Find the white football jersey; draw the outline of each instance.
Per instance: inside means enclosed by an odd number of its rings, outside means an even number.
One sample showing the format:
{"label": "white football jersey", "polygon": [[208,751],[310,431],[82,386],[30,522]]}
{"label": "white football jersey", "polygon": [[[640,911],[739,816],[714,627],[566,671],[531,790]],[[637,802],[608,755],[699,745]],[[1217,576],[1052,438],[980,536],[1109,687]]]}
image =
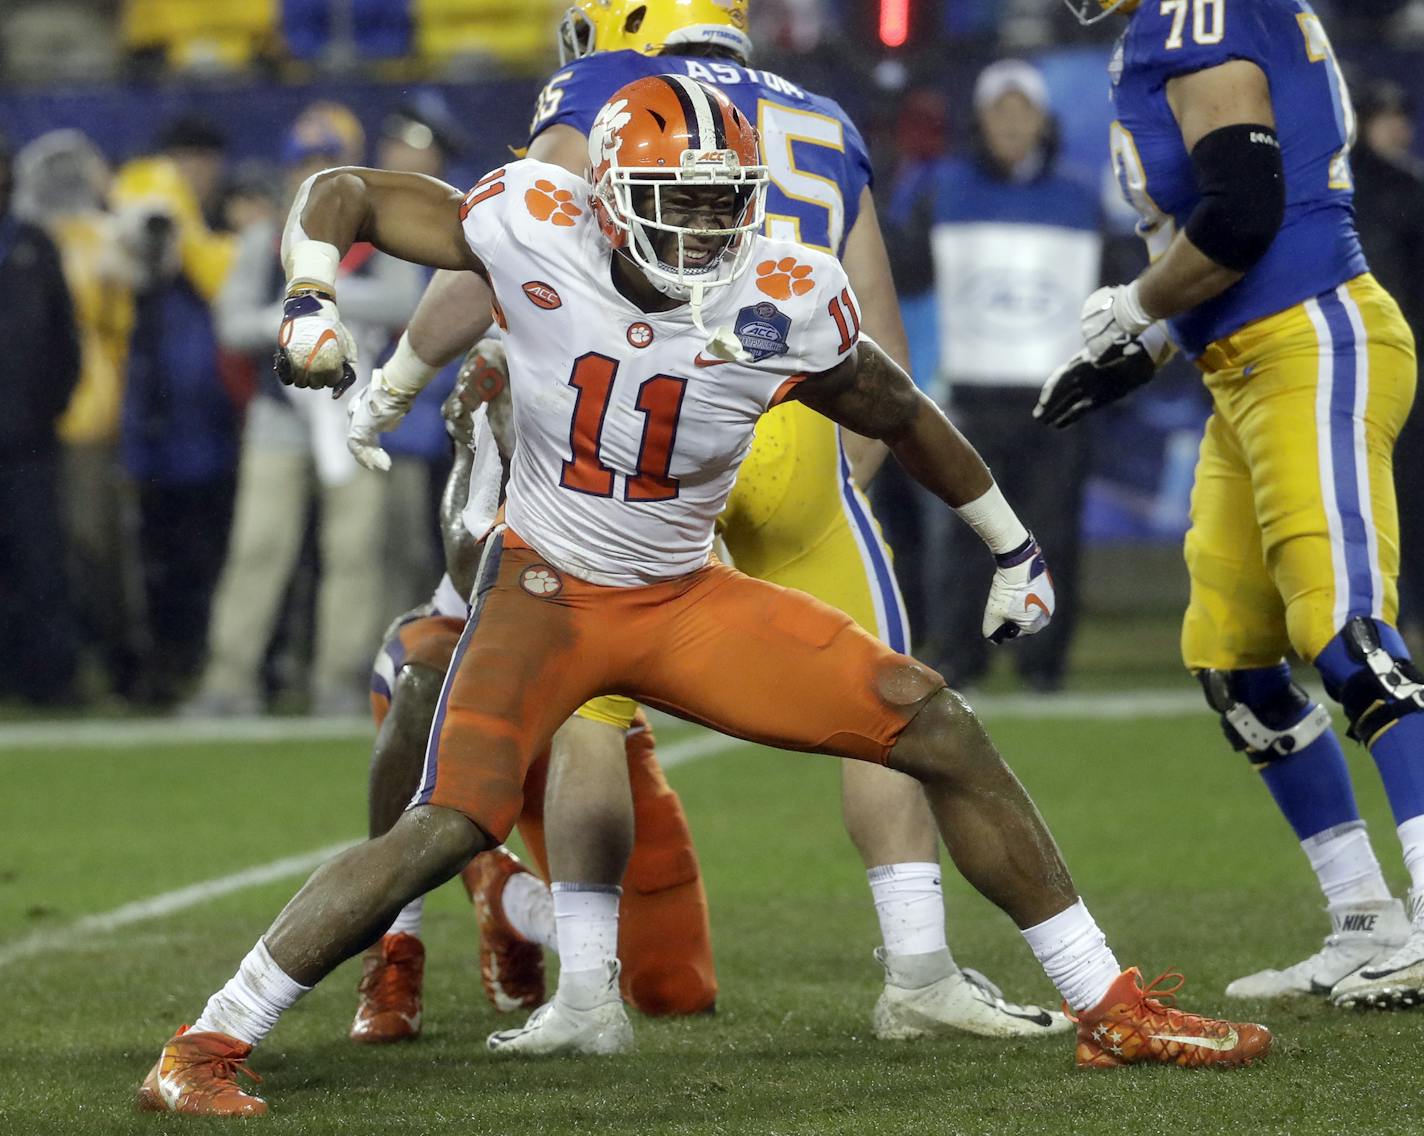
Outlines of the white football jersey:
{"label": "white football jersey", "polygon": [[851,351],[859,335],[859,312],[844,271],[832,256],[801,246],[758,236],[748,269],[732,284],[710,291],[701,316],[709,333],[724,327],[736,337],[749,362],[726,361],[707,354],[708,337],[695,327],[687,304],[666,312],[645,313],[622,296],[611,283],[611,250],[591,211],[589,183],[559,167],[523,159],[487,176],[468,193],[462,211],[467,241],[489,271],[506,342],[517,440],[506,501],[506,522],[557,568],[602,586],[635,586],[691,572],[709,560],[716,516],[722,511],[761,414],[787,397],[800,379],[831,369]]}

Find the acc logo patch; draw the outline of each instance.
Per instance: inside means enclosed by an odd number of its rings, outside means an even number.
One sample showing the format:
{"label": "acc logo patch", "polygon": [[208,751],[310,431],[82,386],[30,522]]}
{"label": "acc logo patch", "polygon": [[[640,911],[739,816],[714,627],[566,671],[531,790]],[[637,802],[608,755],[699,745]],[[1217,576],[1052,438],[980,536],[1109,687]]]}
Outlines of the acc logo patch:
{"label": "acc logo patch", "polygon": [[654,336],[653,330],[649,324],[639,321],[628,326],[626,334],[628,343],[635,348],[646,348],[652,343]]}
{"label": "acc logo patch", "polygon": [[789,351],[788,336],[792,320],[772,303],[762,302],[739,309],[733,331],[743,347],[750,355],[753,362],[785,354]]}
{"label": "acc logo patch", "polygon": [[522,289],[531,302],[543,310],[553,310],[559,308],[562,302],[558,292],[550,285],[540,280],[532,280],[523,284]]}
{"label": "acc logo patch", "polygon": [[540,563],[525,568],[519,578],[519,586],[530,595],[540,598],[552,598],[562,590],[562,580],[554,568]]}

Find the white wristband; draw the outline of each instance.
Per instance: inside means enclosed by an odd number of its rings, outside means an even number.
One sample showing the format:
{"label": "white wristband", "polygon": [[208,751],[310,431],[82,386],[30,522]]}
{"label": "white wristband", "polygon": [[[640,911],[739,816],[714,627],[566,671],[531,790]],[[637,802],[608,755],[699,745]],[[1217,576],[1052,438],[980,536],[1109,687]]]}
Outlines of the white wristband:
{"label": "white wristband", "polygon": [[413,396],[420,393],[439,370],[421,359],[410,345],[408,334],[403,332],[392,355],[380,369],[382,381],[388,390],[401,395]]}
{"label": "white wristband", "polygon": [[1153,317],[1147,314],[1140,301],[1140,288],[1139,281],[1135,280],[1115,292],[1113,302],[1113,318],[1122,329],[1132,335],[1139,335],[1154,322]]}
{"label": "white wristband", "polygon": [[1158,320],[1142,331],[1138,337],[1143,347],[1158,366],[1164,364],[1176,352],[1176,347],[1170,337],[1165,320]]}
{"label": "white wristband", "polygon": [[337,274],[341,259],[341,252],[331,243],[306,238],[299,241],[292,247],[288,269],[288,285],[300,281],[323,285],[334,293]]}
{"label": "white wristband", "polygon": [[956,513],[973,529],[996,556],[1014,552],[1028,541],[1030,534],[1006,500],[996,482],[981,496],[955,509]]}

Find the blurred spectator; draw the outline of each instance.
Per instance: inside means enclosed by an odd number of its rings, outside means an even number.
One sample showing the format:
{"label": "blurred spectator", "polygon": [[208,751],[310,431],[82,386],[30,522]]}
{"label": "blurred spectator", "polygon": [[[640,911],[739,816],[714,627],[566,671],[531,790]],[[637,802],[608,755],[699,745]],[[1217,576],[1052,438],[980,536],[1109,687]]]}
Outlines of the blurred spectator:
{"label": "blurred spectator", "polygon": [[[385,518],[385,569],[387,598],[394,609],[406,610],[426,600],[443,571],[443,555],[439,533],[439,495],[446,479],[452,449],[439,408],[453,386],[458,363],[444,370],[418,398],[396,431],[386,437],[383,444],[392,458]],[[376,163],[381,168],[443,177],[448,163],[459,158],[469,148],[463,133],[439,95],[429,91],[398,106],[382,123]]]}
{"label": "blurred spectator", "polygon": [[[1078,314],[1082,301],[1099,280],[1102,259],[1101,212],[1096,185],[1059,167],[1055,127],[1042,74],[1022,60],[1004,60],[986,68],[975,81],[973,155],[953,162],[940,183],[931,235],[940,319],[942,379],[949,412],[991,466],[1000,485],[1041,542],[1053,566],[1059,591],[1057,612],[1049,629],[1009,647],[1021,678],[1035,689],[1052,690],[1061,685],[1076,617],[1081,505],[1088,453],[1086,431],[1045,431],[1030,416],[1045,377],[1080,346]],[[953,686],[971,685],[982,677],[990,659],[981,631],[982,609],[993,568],[971,531],[957,524],[949,527],[945,578],[931,616],[931,637],[938,641],[939,668]]]}
{"label": "blurred spectator", "polygon": [[[1354,177],[1356,222],[1369,266],[1382,285],[1395,297],[1418,342],[1424,342],[1424,167],[1412,156],[1414,106],[1401,86],[1383,80],[1366,86],[1357,99],[1358,140],[1350,158]],[[1400,514],[1401,566],[1399,582],[1402,625],[1414,636],[1424,635],[1424,414],[1418,399],[1395,448],[1395,474]]]}
{"label": "blurred spectator", "polygon": [[0,344],[0,389],[5,395],[5,411],[0,416],[0,605],[0,695],[13,694],[39,704],[60,704],[72,699],[77,638],[63,571],[65,555],[59,492],[60,465],[56,423],[80,375],[80,347],[59,253],[42,228],[16,217],[10,209],[11,151],[0,137]]}
{"label": "blurred spectator", "polygon": [[94,144],[79,130],[56,130],[40,136],[17,153],[15,178],[16,214],[45,228],[60,250],[82,346],[80,381],[57,428],[63,445],[63,498],[71,566],[69,579],[86,646],[93,648],[111,690],[126,696],[135,693],[139,677],[139,612],[137,562],[133,543],[134,509],[118,456],[119,424],[128,341],[133,322],[133,303],[119,249],[113,216],[105,208],[111,169]]}
{"label": "blurred spectator", "polygon": [[[920,389],[931,389],[938,366],[939,340],[934,291],[934,267],[927,236],[932,224],[939,185],[950,169],[948,157],[949,119],[945,96],[937,90],[922,88],[908,92],[897,111],[895,138],[899,163],[879,204],[882,231],[891,263],[911,353],[911,374]],[[921,552],[930,547],[926,522],[938,504],[895,461],[883,464],[870,488],[875,507],[891,549],[902,550],[893,563],[916,645],[926,633],[926,616],[929,606],[927,572],[932,560]]]}
{"label": "blurred spectator", "polygon": [[[262,711],[258,669],[280,614],[281,602],[299,557],[309,503],[317,503],[320,573],[310,706],[316,713],[356,713],[366,708],[369,664],[380,632],[392,614],[382,588],[383,521],[387,483],[383,477],[359,468],[345,447],[347,395],[341,399],[282,388],[271,373],[270,360],[280,322],[284,275],[279,257],[280,220],[280,214],[255,220],[241,233],[238,260],[216,307],[222,342],[258,358],[262,383],[247,412],[233,540],[213,610],[208,659],[197,694],[183,709],[190,716],[243,715]],[[343,261],[338,293],[343,320],[358,342],[358,387],[418,302],[423,278],[418,269],[358,243]],[[284,144],[288,201],[307,177],[329,166],[360,162],[365,138],[355,116],[340,104],[321,102],[300,114]]]}
{"label": "blurred spectator", "polygon": [[218,347],[209,306],[226,278],[234,254],[231,238],[210,231],[203,211],[213,204],[222,171],[223,136],[203,121],[184,118],[169,124],[160,135],[157,155],[132,161],[118,172],[112,194],[118,229],[136,296],[121,423],[121,457],[138,490],[139,540],[149,641],[143,670],[151,699],[164,704],[179,696],[201,664],[209,607],[226,546],[236,482],[237,412],[220,379]]}

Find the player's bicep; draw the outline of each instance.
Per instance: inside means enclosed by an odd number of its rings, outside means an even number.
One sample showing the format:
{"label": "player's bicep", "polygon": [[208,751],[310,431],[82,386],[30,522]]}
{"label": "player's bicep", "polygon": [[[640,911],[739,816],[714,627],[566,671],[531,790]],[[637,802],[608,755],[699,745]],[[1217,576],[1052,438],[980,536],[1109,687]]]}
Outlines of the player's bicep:
{"label": "player's bicep", "polygon": [[1166,85],[1167,100],[1180,128],[1185,147],[1189,153],[1205,135],[1223,127],[1241,124],[1275,126],[1275,121],[1268,80],[1264,72],[1256,63],[1243,59],[1233,59],[1221,64],[1173,77]]}
{"label": "player's bicep", "polygon": [[532,159],[559,166],[580,177],[585,177],[588,169],[588,150],[586,136],[574,126],[559,123],[542,130],[531,143],[526,156]]}
{"label": "player's bicep", "polygon": [[413,175],[387,175],[398,180],[377,179],[371,187],[373,203],[369,228],[364,236],[381,250],[404,259],[443,269],[483,271],[483,265],[470,247],[462,228],[467,195],[435,178]]}
{"label": "player's bicep", "polygon": [[861,435],[882,440],[892,440],[911,424],[921,411],[924,397],[915,387],[908,374],[899,366],[870,338],[862,336],[852,352],[830,369],[800,382],[794,390],[793,397],[840,425]]}

